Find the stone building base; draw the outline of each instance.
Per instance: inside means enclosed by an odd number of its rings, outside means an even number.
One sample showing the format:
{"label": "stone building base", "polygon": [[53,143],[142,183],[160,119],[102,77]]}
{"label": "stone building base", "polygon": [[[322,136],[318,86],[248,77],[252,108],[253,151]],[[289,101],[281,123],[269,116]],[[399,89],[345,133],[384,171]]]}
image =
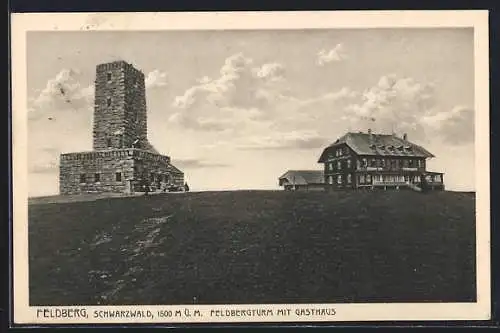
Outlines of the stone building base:
{"label": "stone building base", "polygon": [[140,149],[128,148],[63,154],[60,157],[60,173],[59,180],[60,194],[99,193],[125,193],[144,192],[147,185],[149,191],[163,191],[170,187],[182,187],[184,183],[184,174],[170,163],[170,157]]}

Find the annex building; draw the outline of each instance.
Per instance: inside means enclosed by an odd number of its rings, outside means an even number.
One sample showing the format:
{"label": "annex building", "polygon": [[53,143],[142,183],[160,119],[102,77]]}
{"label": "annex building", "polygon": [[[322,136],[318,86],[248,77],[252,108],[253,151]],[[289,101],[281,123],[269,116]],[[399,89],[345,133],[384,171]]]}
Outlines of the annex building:
{"label": "annex building", "polygon": [[285,173],[279,177],[279,186],[283,186],[283,189],[287,191],[321,191],[325,189],[324,182],[324,175],[323,171],[319,170],[289,170]]}
{"label": "annex building", "polygon": [[418,191],[424,188],[430,190],[444,190],[443,173],[427,171],[427,160],[435,156],[424,148],[409,141],[406,133],[401,137],[391,134],[375,134],[369,129],[367,133],[361,132],[355,133],[349,132],[339,138],[332,144],[324,149],[318,161],[324,165],[324,176],[326,188],[337,189],[353,189],[370,188],[391,189],[410,188]]}
{"label": "annex building", "polygon": [[93,123],[93,151],[65,153],[60,155],[60,164],[59,185],[61,194],[71,194],[99,192],[109,192],[122,193],[143,192],[148,185],[150,191],[164,191],[169,188],[181,188],[184,184],[184,173],[173,165],[169,156],[160,154],[148,141],[147,132],[147,115],[145,81],[145,77],[143,73],[125,61],[114,62],[101,64],[96,67],[95,88],[95,101]]}

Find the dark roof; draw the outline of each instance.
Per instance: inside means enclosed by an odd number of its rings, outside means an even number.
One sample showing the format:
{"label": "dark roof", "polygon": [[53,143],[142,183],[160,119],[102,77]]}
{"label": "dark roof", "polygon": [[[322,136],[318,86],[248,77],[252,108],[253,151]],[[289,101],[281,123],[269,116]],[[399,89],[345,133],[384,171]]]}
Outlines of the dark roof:
{"label": "dark roof", "polygon": [[345,144],[351,148],[357,155],[374,156],[399,156],[420,157],[429,158],[435,156],[422,147],[393,134],[357,133],[348,132],[326,148],[324,150],[320,157],[318,162],[324,162],[330,149],[330,148],[339,146]]}
{"label": "dark roof", "polygon": [[183,174],[184,173],[172,164],[169,164],[170,168],[173,172],[175,172],[179,174]]}
{"label": "dark roof", "polygon": [[296,185],[319,184],[324,183],[324,175],[323,171],[319,170],[289,170],[279,178],[281,186],[284,180],[288,181],[288,182]]}

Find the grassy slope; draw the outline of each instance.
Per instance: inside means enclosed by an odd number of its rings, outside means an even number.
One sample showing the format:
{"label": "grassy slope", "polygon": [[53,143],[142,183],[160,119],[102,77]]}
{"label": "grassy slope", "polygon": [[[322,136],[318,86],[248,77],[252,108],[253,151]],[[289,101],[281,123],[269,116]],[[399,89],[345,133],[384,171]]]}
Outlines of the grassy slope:
{"label": "grassy slope", "polygon": [[29,210],[31,304],[188,304],[196,297],[199,303],[251,303],[413,301],[475,301],[475,235],[474,196],[470,194],[446,192],[423,194],[408,191],[388,192],[289,193],[281,192],[215,192],[159,195],[150,197],[120,198],[83,202],[30,205]]}

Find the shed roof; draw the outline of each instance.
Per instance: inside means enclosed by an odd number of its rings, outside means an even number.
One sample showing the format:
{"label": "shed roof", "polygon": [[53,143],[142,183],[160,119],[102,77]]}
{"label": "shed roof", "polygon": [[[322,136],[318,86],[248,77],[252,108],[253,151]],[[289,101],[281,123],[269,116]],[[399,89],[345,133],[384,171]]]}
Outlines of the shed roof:
{"label": "shed roof", "polygon": [[286,181],[292,184],[298,185],[319,184],[324,184],[324,175],[323,171],[319,170],[289,170],[279,178],[280,184],[281,185],[283,181],[287,180]]}
{"label": "shed roof", "polygon": [[345,144],[351,148],[357,155],[376,156],[395,156],[400,157],[404,156],[413,157],[420,157],[429,158],[435,156],[424,148],[396,135],[392,134],[356,133],[348,132],[329,146],[323,150],[318,162],[324,162],[327,157],[327,153],[333,148]]}

